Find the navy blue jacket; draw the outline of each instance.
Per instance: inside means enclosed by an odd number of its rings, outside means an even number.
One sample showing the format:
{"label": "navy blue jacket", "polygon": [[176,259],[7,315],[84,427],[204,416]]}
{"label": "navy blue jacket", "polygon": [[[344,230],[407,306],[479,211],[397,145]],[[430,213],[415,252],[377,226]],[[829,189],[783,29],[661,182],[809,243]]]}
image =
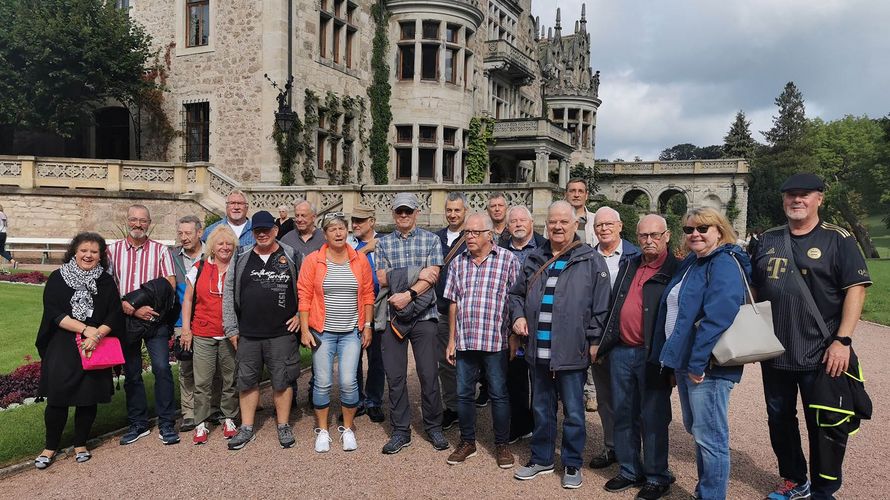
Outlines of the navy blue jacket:
{"label": "navy blue jacket", "polygon": [[[660,365],[697,375],[705,374],[737,382],[741,381],[742,367],[722,367],[711,364],[711,352],[722,334],[733,322],[746,297],[745,287],[738,267],[732,258],[738,259],[745,273],[746,279],[750,279],[751,266],[747,253],[735,244],[726,244],[717,248],[708,256],[699,258],[692,252],[683,260],[663,294],[653,342],[652,356],[657,356]],[[678,315],[674,330],[669,339],[665,340],[664,329],[667,310],[666,301],[670,290],[683,279],[683,283],[680,290]]]}
{"label": "navy blue jacket", "polygon": [[[625,267],[630,259],[636,258],[641,256],[641,252],[640,248],[625,239],[621,239],[622,245],[622,252],[619,257],[619,268]],[[618,281],[616,278],[612,293],[613,295],[617,291]],[[594,247],[598,253],[600,244],[599,243]]]}
{"label": "navy blue jacket", "polygon": [[[450,302],[444,296],[444,292],[448,275],[449,263],[441,267],[439,276],[436,285],[437,308],[440,314],[447,315],[449,311]],[[462,229],[459,237],[449,246],[447,242],[447,226],[433,233],[440,238],[442,249],[442,256],[444,260],[452,250],[454,244],[461,240],[464,233]],[[454,258],[466,249],[466,243],[464,239],[454,254]]]}

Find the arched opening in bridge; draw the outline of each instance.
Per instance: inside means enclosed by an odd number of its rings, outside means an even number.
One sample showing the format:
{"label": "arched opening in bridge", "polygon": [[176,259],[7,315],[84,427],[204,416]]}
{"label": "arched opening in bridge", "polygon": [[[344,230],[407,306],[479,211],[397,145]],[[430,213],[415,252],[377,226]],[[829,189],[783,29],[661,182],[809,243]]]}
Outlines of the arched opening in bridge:
{"label": "arched opening in bridge", "polygon": [[684,215],[688,209],[688,201],[685,192],[678,189],[671,188],[661,193],[658,199],[658,212],[664,214],[669,214]]}
{"label": "arched opening in bridge", "polygon": [[649,195],[644,191],[640,189],[633,189],[625,193],[622,199],[622,204],[633,206],[640,212],[648,212],[650,209],[651,203]]}

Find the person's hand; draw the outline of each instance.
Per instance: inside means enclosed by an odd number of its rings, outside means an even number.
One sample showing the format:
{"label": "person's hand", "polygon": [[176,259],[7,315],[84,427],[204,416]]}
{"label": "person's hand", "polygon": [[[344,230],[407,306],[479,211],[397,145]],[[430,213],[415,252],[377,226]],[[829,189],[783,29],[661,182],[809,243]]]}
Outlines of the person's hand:
{"label": "person's hand", "polygon": [[418,280],[425,281],[431,284],[436,282],[438,278],[439,274],[438,268],[425,268],[420,271],[418,276]]}
{"label": "person's hand", "polygon": [[366,243],[366,245],[361,248],[360,251],[366,254],[374,252],[376,250],[377,238],[372,239]]}
{"label": "person's hand", "polygon": [[160,315],[150,306],[146,305],[141,307],[137,309],[133,312],[133,316],[146,321],[151,321]]}
{"label": "person's hand", "polygon": [[824,355],[822,361],[826,366],[826,373],[832,377],[837,377],[844,373],[849,367],[850,348],[838,342],[833,341],[826,350]]}
{"label": "person's hand", "polygon": [[135,308],[127,301],[122,301],[122,308],[125,315],[131,315],[135,312]]}
{"label": "person's hand", "polygon": [[519,335],[524,336],[528,336],[528,326],[526,318],[520,317],[513,322],[512,328],[513,332]]}
{"label": "person's hand", "polygon": [[520,338],[516,335],[511,335],[508,337],[509,355],[509,360],[511,361],[515,359],[517,355],[518,350],[520,346]]}
{"label": "person's hand", "polygon": [[453,366],[457,365],[456,364],[456,346],[454,340],[450,339],[446,348],[446,358],[447,362]]}
{"label": "person's hand", "polygon": [[367,348],[370,344],[372,339],[373,331],[372,327],[369,326],[364,328],[361,335],[362,339],[361,340],[362,348]]}
{"label": "person's hand", "polygon": [[299,313],[293,317],[287,320],[286,322],[287,332],[293,333],[297,331],[300,327]]}
{"label": "person's hand", "polygon": [[83,332],[83,337],[88,338],[94,340],[97,344],[100,339],[100,335],[97,327],[87,326]]}
{"label": "person's hand", "polygon": [[179,342],[181,346],[184,351],[191,351],[192,347],[192,340],[193,336],[190,330],[183,328],[181,334]]}
{"label": "person's hand", "polygon": [[676,377],[674,373],[671,373],[668,378],[669,380],[670,387],[675,387],[677,386],[677,382]]}
{"label": "person's hand", "polygon": [[406,291],[394,294],[393,293],[387,301],[392,305],[398,310],[404,309],[411,301],[411,297],[410,293]]}
{"label": "person's hand", "polygon": [[305,347],[312,349],[314,349],[317,345],[314,337],[308,329],[304,329],[301,334],[301,344]]}
{"label": "person's hand", "polygon": [[703,374],[699,375],[695,375],[691,373],[688,373],[688,377],[693,383],[697,385],[702,383],[705,379],[705,375]]}
{"label": "person's hand", "polygon": [[235,336],[229,337],[229,340],[233,346],[233,347],[237,352],[238,344],[238,335],[233,335]]}
{"label": "person's hand", "polygon": [[591,364],[598,363],[600,362],[596,359],[598,349],[598,345],[591,345],[589,349],[590,358]]}

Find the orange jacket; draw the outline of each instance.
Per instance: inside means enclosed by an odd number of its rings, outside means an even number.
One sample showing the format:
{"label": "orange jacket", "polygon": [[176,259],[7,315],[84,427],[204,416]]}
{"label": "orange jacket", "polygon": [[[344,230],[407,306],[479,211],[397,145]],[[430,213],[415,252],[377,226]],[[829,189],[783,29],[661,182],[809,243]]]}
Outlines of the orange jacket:
{"label": "orange jacket", "polygon": [[[329,245],[325,243],[321,248],[305,257],[301,266],[297,283],[299,298],[299,310],[302,315],[308,313],[308,322],[310,327],[318,332],[323,332],[325,317],[325,309],[323,283],[327,273],[326,254]],[[367,256],[356,251],[351,246],[346,245],[350,267],[358,282],[358,329],[362,329],[366,321],[372,322],[373,318],[365,319],[365,306],[373,304],[375,299],[372,272]]]}

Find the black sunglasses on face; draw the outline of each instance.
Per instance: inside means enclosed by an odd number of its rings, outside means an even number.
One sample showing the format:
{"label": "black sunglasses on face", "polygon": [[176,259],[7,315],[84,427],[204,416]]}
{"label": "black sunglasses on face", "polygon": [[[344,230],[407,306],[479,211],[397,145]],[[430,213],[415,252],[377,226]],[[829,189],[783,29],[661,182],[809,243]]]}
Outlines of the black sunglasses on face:
{"label": "black sunglasses on face", "polygon": [[416,210],[410,208],[404,207],[400,207],[394,210],[397,215],[412,215],[415,211]]}
{"label": "black sunglasses on face", "polygon": [[695,230],[700,234],[706,234],[711,226],[712,225],[699,225],[697,226],[683,226],[682,231],[687,235],[691,235]]}

